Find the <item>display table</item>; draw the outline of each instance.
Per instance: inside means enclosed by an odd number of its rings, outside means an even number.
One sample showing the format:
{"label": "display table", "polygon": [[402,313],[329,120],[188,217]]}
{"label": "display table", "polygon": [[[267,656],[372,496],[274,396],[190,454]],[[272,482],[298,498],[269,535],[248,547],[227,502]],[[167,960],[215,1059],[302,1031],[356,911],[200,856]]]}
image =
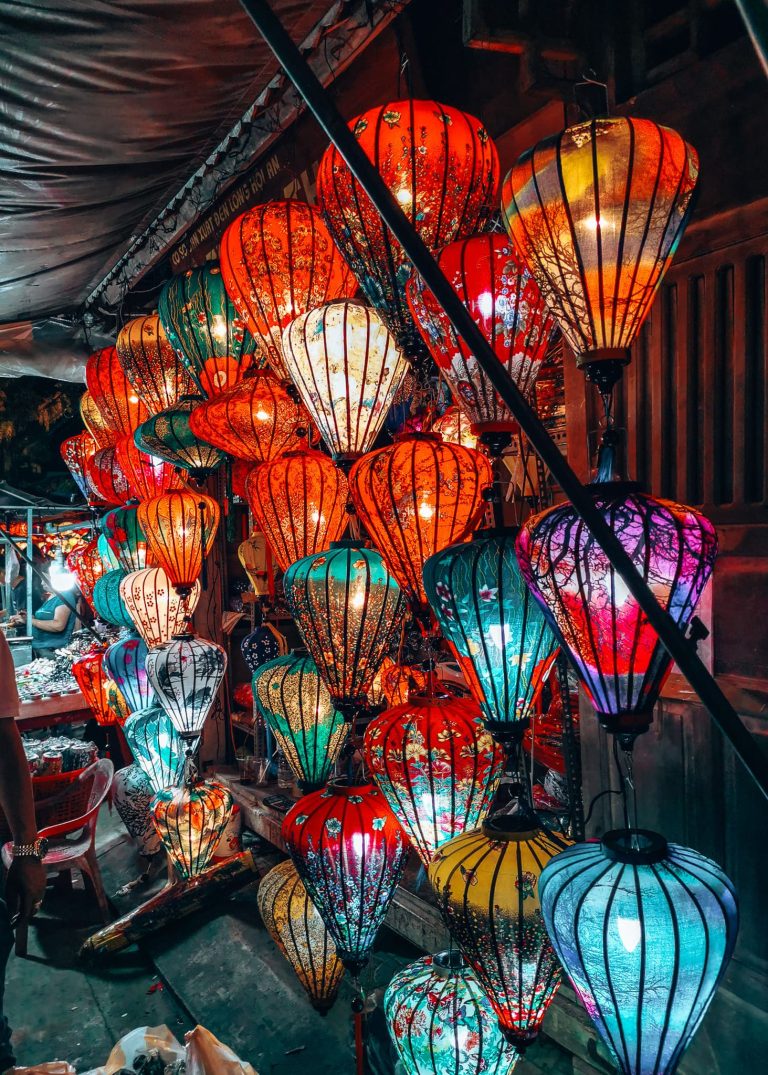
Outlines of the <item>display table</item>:
{"label": "display table", "polygon": [[81,724],[90,719],[91,713],[81,692],[77,691],[68,694],[51,696],[21,703],[20,712],[17,722],[21,731],[32,731],[64,724]]}

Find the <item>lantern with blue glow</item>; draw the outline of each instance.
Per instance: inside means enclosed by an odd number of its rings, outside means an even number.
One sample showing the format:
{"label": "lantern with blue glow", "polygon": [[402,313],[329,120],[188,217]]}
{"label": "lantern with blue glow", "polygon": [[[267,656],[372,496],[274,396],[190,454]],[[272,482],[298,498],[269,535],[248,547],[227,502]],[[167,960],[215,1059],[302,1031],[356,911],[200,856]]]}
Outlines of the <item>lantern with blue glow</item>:
{"label": "lantern with blue glow", "polygon": [[219,842],[232,813],[233,802],[231,794],[225,786],[215,781],[202,781],[195,784],[161,790],[156,795],[150,808],[155,827],[171,860],[182,878],[188,880],[202,873],[210,863]]}
{"label": "lantern with blue glow", "polygon": [[477,531],[470,542],[453,545],[437,553],[425,563],[423,586],[444,636],[451,646],[473,694],[480,705],[486,726],[499,741],[521,736],[528,723],[532,707],[554,660],[557,644],[543,611],[530,593],[522,576],[515,551],[516,529],[494,529]]}
{"label": "lantern with blue glow", "polygon": [[199,397],[186,396],[179,400],[174,406],[152,416],[135,431],[134,440],[138,448],[143,452],[158,458],[171,465],[185,469],[199,482],[220,466],[226,458],[225,453],[196,436],[190,428],[190,415],[200,401]]}
{"label": "lantern with blue glow", "polygon": [[494,1011],[475,974],[460,954],[454,950],[423,957],[407,965],[393,976],[384,995],[383,1007],[390,1035],[406,1075],[510,1075],[520,1057],[502,1036]]}
{"label": "lantern with blue glow", "polygon": [[148,649],[144,640],[134,636],[130,636],[111,645],[104,654],[104,667],[107,674],[118,686],[132,712],[146,708],[152,700],[154,691],[147,677],[146,664]]}
{"label": "lantern with blue glow", "polygon": [[120,585],[128,573],[119,568],[107,572],[98,579],[94,586],[92,598],[94,611],[103,622],[117,626],[133,628],[133,622],[120,593]]}
{"label": "lantern with blue glow", "polygon": [[716,863],[693,850],[672,843],[648,830],[615,830],[599,840],[575,845],[553,858],[543,870],[540,883],[541,906],[548,933],[582,1003],[623,1075],[672,1075],[705,1014],[734,950],[738,928],[737,896],[732,883]]}
{"label": "lantern with blue glow", "polygon": [[184,779],[186,756],[186,749],[173,724],[161,706],[155,703],[133,713],[123,725],[123,731],[135,762],[147,776],[155,793],[170,787],[178,787]]}
{"label": "lantern with blue glow", "polygon": [[108,540],[102,532],[96,540],[96,547],[102,562],[104,571],[120,569],[122,565],[110,546]]}
{"label": "lantern with blue glow", "polygon": [[[523,577],[547,614],[554,633],[570,657],[602,724],[610,730],[631,736],[647,730],[652,720],[652,710],[671,667],[671,659],[642,610],[575,509],[567,501],[527,520],[517,539],[517,553]],[[635,482],[604,482],[587,486],[596,506],[660,604],[683,631],[688,626],[713,569],[718,543],[713,525],[695,509],[646,495]]]}
{"label": "lantern with blue glow", "polygon": [[202,732],[205,722],[213,707],[226,669],[227,659],[226,653],[219,645],[188,633],[173,636],[170,641],[150,650],[146,658],[147,677],[155,692],[158,703],[162,706],[191,753]]}
{"label": "lantern with blue glow", "polygon": [[323,786],[329,778],[347,736],[348,726],[333,704],[328,690],[321,679],[314,661],[308,655],[290,654],[270,661],[258,668],[253,678],[253,696],[259,711],[274,735],[291,770],[305,793]]}
{"label": "lantern with blue glow", "polygon": [[126,506],[113,509],[103,516],[100,523],[102,535],[119,564],[126,572],[138,571],[148,566],[146,537],[137,517],[137,508],[133,506]]}

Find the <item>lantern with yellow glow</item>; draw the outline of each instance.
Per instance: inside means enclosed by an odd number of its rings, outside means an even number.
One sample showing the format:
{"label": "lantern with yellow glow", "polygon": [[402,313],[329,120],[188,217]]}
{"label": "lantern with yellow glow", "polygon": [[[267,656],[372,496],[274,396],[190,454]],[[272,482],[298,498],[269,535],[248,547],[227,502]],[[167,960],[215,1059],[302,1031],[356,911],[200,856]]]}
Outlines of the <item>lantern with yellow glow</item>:
{"label": "lantern with yellow glow", "polygon": [[220,509],[216,501],[206,495],[182,490],[174,490],[139,504],[137,518],[146,535],[148,547],[156,563],[163,568],[177,593],[186,596],[190,594],[202,570],[204,558],[212,546],[220,520]]}
{"label": "lantern with yellow glow", "polygon": [[215,781],[204,781],[176,788],[169,788],[159,791],[152,802],[150,810],[155,828],[171,860],[182,878],[188,880],[201,874],[210,864],[222,834],[231,816],[233,804],[232,796],[225,786]]}
{"label": "lantern with yellow glow", "polygon": [[113,444],[119,437],[132,433],[148,416],[148,410],[123,370],[116,348],[107,347],[91,355],[86,362],[85,377],[88,390],[101,419],[103,427],[108,430]]}
{"label": "lantern with yellow glow", "polygon": [[309,895],[292,861],[288,860],[277,865],[264,876],[258,886],[257,901],[262,921],[279,949],[288,961],[306,992],[313,1007],[323,1016],[333,1006],[344,972],[344,966],[338,958],[335,945]]}
{"label": "lantern with yellow glow", "polygon": [[409,693],[422,694],[427,690],[428,674],[421,666],[400,663],[387,656],[382,663],[377,678],[378,691],[390,708],[404,704],[408,699]]}
{"label": "lantern with yellow glow", "polygon": [[524,1050],[537,1036],[544,1016],[561,982],[562,972],[543,923],[538,888],[541,872],[550,859],[571,844],[563,835],[542,829],[531,814],[498,814],[483,823],[481,828],[454,838],[439,849],[429,868],[429,878],[437,898],[437,904],[455,942],[477,976],[496,1013],[505,1038],[519,1050]]}
{"label": "lantern with yellow glow", "polygon": [[75,575],[80,592],[93,612],[95,613],[92,596],[96,581],[104,574],[105,566],[98,550],[98,540],[94,539],[86,544],[76,546],[67,556],[67,567]]}
{"label": "lantern with yellow glow", "polygon": [[[506,236],[495,233],[476,236],[450,244],[437,254],[438,263],[502,365],[522,393],[530,396],[548,348],[554,325],[537,284]],[[448,383],[455,400],[471,424],[472,432],[481,436],[498,452],[508,444],[518,425],[476,359],[419,275],[414,272],[406,287],[410,311],[433,359]]]}
{"label": "lantern with yellow glow", "polygon": [[165,570],[161,567],[149,567],[125,575],[120,584],[120,593],[134,626],[148,647],[152,648],[169,641],[175,634],[180,633],[185,629],[188,617],[192,616],[200,598],[201,588],[199,581],[195,582],[190,593],[184,598],[175,591]]}
{"label": "lantern with yellow glow", "polygon": [[87,481],[85,470],[87,459],[97,451],[97,443],[94,437],[87,430],[63,440],[60,447],[60,454],[78,488],[88,502],[97,499]]}
{"label": "lantern with yellow glow", "polygon": [[[349,122],[354,135],[426,245],[433,251],[476,231],[494,205],[500,178],[497,150],[481,123],[471,115],[433,101],[410,99],[376,107]],[[411,270],[410,262],[337,149],[331,144],[321,159],[317,179],[317,202],[333,238],[344,255],[369,301],[379,310],[402,348],[409,354],[418,348],[418,338],[405,301],[404,287]]]}
{"label": "lantern with yellow glow", "polygon": [[128,482],[131,495],[138,500],[148,500],[171,490],[181,488],[187,476],[185,472],[180,472],[171,464],[155,456],[148,455],[137,447],[133,435],[129,434],[118,439],[116,446],[117,460]]}
{"label": "lantern with yellow glow", "polygon": [[231,389],[198,406],[191,412],[189,421],[191,433],[236,458],[263,463],[296,444],[299,428],[306,427],[307,417],[275,377],[266,372],[259,371]]}
{"label": "lantern with yellow glow", "polygon": [[264,596],[268,588],[267,553],[267,540],[265,535],[261,533],[254,533],[238,545],[238,558],[248,577],[254,593],[258,596]]}
{"label": "lantern with yellow glow", "polygon": [[90,392],[86,391],[80,398],[79,409],[84,426],[94,439],[96,450],[108,447],[114,443],[117,434],[113,433],[105,421],[96,405]]}
{"label": "lantern with yellow glow", "polygon": [[199,482],[223,463],[226,457],[222,451],[197,437],[190,428],[190,415],[201,400],[197,397],[185,397],[174,406],[151,417],[138,428],[134,435],[135,444],[143,452],[160,459],[171,465],[187,470]]}
{"label": "lantern with yellow glow", "polygon": [[123,370],[150,414],[157,414],[177,404],[180,398],[195,391],[196,387],[187,369],[178,359],[157,314],[132,319],[124,325],[117,337],[116,348]]}
{"label": "lantern with yellow glow", "polygon": [[423,565],[431,555],[454,542],[463,540],[477,525],[486,507],[484,496],[493,479],[491,464],[480,452],[439,440],[434,434],[416,434],[398,438],[394,445],[369,453],[354,464],[349,477],[351,499],[360,518],[391,571],[423,619],[429,615],[422,577]]}
{"label": "lantern with yellow glow", "polygon": [[430,432],[437,434],[446,442],[457,444],[470,449],[477,449],[479,441],[478,435],[472,431],[470,421],[458,406],[451,406],[440,416],[433,421],[430,428]]}
{"label": "lantern with yellow glow", "polygon": [[116,723],[116,716],[109,703],[108,690],[110,681],[102,665],[104,651],[100,649],[95,649],[74,661],[72,665],[72,673],[84,698],[93,716],[98,724],[106,726]]}
{"label": "lantern with yellow glow", "polygon": [[509,172],[502,189],[502,209],[508,231],[578,360],[591,378],[609,385],[619,376],[685,228],[698,175],[698,154],[674,131],[648,120],[631,117],[596,118],[570,128],[528,149]]}
{"label": "lantern with yellow glow", "polygon": [[86,459],[85,470],[86,480],[93,491],[106,505],[118,505],[126,502],[131,496],[127,478],[123,471],[117,458],[117,450],[114,444],[98,450]]}
{"label": "lantern with yellow glow", "polygon": [[370,449],[379,433],[396,394],[410,366],[376,311],[356,301],[340,300],[309,311],[293,321],[283,333],[283,355],[286,366],[305,406],[314,420],[328,449],[336,462],[347,463]]}
{"label": "lantern with yellow glow", "polygon": [[255,468],[246,481],[246,492],[250,509],[259,528],[264,534],[282,571],[298,559],[318,552],[340,538],[348,523],[346,508],[348,489],[345,475],[333,464],[328,456],[305,446],[303,450],[286,453]]}
{"label": "lantern with yellow glow", "polygon": [[333,241],[317,209],[299,200],[272,201],[253,208],[233,221],[223,235],[220,250],[221,271],[224,285],[234,304],[263,351],[276,375],[286,377],[282,354],[282,331],[289,323],[306,311],[338,298],[352,296],[356,290],[354,279]]}

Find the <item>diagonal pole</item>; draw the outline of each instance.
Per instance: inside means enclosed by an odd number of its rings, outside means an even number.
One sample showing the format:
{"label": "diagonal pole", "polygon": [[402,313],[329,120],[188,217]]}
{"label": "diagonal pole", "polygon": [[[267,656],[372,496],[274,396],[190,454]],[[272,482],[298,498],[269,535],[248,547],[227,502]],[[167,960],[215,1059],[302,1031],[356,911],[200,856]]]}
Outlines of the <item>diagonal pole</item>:
{"label": "diagonal pole", "polygon": [[433,294],[506,405],[514,415],[542,462],[546,465],[646,615],[649,622],[765,797],[768,799],[768,760],[686,637],[658,602],[635,568],[633,563],[537,416],[501,364],[435,260],[403,212],[329,97],[266,0],[240,0],[241,4],[322,127],[368,195],[379,214]]}

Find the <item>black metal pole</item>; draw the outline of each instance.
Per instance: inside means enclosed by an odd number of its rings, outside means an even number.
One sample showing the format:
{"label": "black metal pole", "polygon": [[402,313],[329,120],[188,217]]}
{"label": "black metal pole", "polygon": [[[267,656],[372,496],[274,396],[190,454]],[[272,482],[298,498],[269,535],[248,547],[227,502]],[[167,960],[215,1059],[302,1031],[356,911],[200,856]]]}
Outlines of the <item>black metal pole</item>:
{"label": "black metal pole", "polygon": [[768,800],[768,760],[696,653],[693,646],[658,602],[635,568],[634,564],[595,506],[591,498],[536,415],[513,382],[434,259],[351,132],[348,125],[265,0],[240,0],[241,4],[318,121],[368,195],[380,215],[442,307],[456,331],[466,343],[505,404],[514,415],[531,444],[567,496],[646,615],[657,634],[764,795]]}

